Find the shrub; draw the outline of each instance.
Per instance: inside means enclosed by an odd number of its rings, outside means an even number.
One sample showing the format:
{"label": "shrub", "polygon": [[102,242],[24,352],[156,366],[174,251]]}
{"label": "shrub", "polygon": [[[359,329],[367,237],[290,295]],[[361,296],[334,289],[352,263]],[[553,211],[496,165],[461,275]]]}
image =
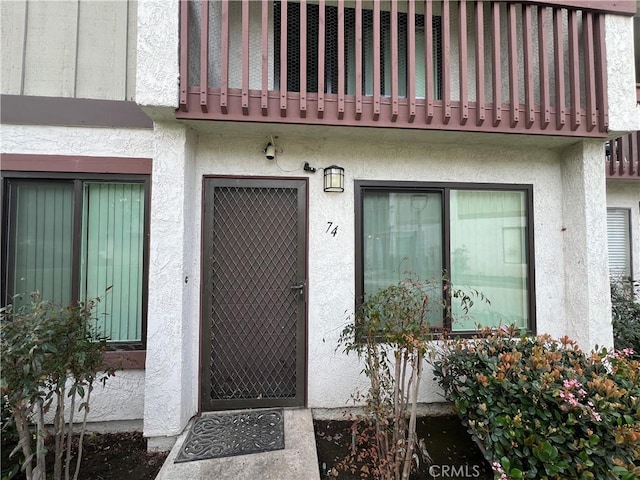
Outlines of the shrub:
{"label": "shrub", "polygon": [[612,319],[614,342],[615,348],[620,350],[629,348],[634,351],[633,358],[640,361],[640,303],[634,298],[634,290],[640,289],[640,282],[637,281],[630,284],[622,281],[617,281],[611,283]]}
{"label": "shrub", "polygon": [[566,338],[555,340],[548,336],[523,336],[515,329],[484,330],[480,337],[470,340],[454,340],[444,346],[442,353],[433,364],[436,378],[466,424],[470,433],[485,449],[487,460],[492,462],[497,478],[574,479],[636,479],[640,473],[640,362],[629,358],[630,350],[608,352],[604,349],[585,356],[573,340]]}
{"label": "shrub", "polygon": [[[64,307],[40,300],[36,293],[31,303],[14,312],[10,306],[1,310],[0,327],[0,337],[2,374],[0,380],[1,389],[19,436],[19,444],[12,453],[21,450],[24,456],[23,469],[28,480],[45,478],[45,441],[49,434],[45,422],[45,415],[55,402],[55,412],[53,423],[55,447],[54,480],[62,479],[64,457],[64,478],[77,478],[82,454],[82,441],[85,430],[91,392],[96,380],[105,380],[107,376],[100,373],[106,341],[97,333],[91,312],[95,302],[79,303]],[[73,435],[74,413],[84,410],[79,441],[79,449],[73,473],[71,462],[71,442]],[[65,419],[65,405],[69,401],[69,418]],[[36,424],[32,434],[32,423]]]}

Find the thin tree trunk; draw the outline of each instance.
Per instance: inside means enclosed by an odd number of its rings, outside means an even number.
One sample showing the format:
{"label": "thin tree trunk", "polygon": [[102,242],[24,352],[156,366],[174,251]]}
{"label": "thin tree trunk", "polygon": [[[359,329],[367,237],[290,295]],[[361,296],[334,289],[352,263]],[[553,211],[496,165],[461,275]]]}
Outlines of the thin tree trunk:
{"label": "thin tree trunk", "polygon": [[415,354],[416,363],[413,367],[413,371],[412,380],[414,384],[413,386],[411,412],[407,438],[407,447],[404,462],[404,466],[402,480],[409,480],[411,461],[413,457],[413,453],[415,448],[415,437],[417,408],[417,400],[420,381],[422,374],[422,355],[417,351]]}
{"label": "thin tree trunk", "polygon": [[34,471],[34,480],[46,480],[46,458],[45,460],[46,451],[44,443],[45,443],[46,433],[44,423],[44,414],[42,400],[39,400],[36,404],[37,408],[36,417],[36,467]]}
{"label": "thin tree trunk", "polygon": [[[72,440],[73,436],[73,420],[74,414],[76,393],[75,390],[71,398],[70,411],[69,415],[68,426],[68,431],[66,448],[65,469],[65,480],[69,480],[70,476],[71,449]],[[74,378],[74,382],[76,381]]]}
{"label": "thin tree trunk", "polygon": [[28,425],[28,420],[23,410],[23,406],[21,405],[13,408],[13,414],[20,439],[20,443],[25,460],[24,468],[26,477],[26,480],[33,480],[33,476],[32,457],[30,439],[30,433]]}
{"label": "thin tree trunk", "polygon": [[56,406],[56,411],[54,420],[55,432],[55,451],[54,474],[54,480],[62,480],[62,460],[64,452],[65,427],[64,402],[66,391],[66,379],[65,377],[62,387],[56,394],[57,405]]}
{"label": "thin tree trunk", "polygon": [[78,446],[78,453],[73,480],[77,480],[78,478],[80,467],[83,451],[83,440],[86,429],[87,418],[89,411],[89,405],[92,388],[92,382],[90,382],[88,386],[86,401],[84,409],[84,414],[83,421],[79,437]]}

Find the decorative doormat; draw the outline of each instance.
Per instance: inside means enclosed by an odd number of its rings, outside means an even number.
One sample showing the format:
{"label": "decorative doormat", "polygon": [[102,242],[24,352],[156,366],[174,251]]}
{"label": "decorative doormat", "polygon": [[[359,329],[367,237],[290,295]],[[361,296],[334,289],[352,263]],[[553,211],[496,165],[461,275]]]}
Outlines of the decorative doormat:
{"label": "decorative doormat", "polygon": [[192,426],[182,447],[174,463],[242,455],[284,449],[284,419],[282,410],[257,410],[244,412],[207,414],[197,419]]}

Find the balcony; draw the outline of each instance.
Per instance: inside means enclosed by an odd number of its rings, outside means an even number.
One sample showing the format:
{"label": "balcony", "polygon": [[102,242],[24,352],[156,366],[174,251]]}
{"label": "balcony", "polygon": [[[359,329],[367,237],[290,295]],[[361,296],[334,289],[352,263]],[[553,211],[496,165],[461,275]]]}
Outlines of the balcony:
{"label": "balcony", "polygon": [[610,179],[631,179],[640,180],[640,153],[638,149],[640,145],[640,132],[636,131],[622,137],[607,142],[605,147],[606,165],[606,176]]}
{"label": "balcony", "polygon": [[175,112],[178,119],[217,120],[447,130],[587,137],[605,137],[608,128],[607,85],[603,12],[576,8],[589,2],[560,2],[414,1],[318,0],[248,1],[182,0],[181,5],[179,109]]}

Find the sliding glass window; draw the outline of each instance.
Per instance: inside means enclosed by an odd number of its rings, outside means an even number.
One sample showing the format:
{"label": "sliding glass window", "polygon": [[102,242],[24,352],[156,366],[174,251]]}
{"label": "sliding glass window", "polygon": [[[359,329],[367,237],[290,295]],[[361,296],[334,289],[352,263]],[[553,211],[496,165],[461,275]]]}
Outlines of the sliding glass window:
{"label": "sliding glass window", "polygon": [[[410,276],[427,283],[431,302],[430,320],[432,325],[456,331],[474,331],[480,326],[515,325],[523,329],[533,330],[533,259],[530,236],[531,228],[531,186],[425,184],[409,182],[384,183],[361,181],[356,184],[357,226],[357,292],[359,303],[368,295]],[[451,291],[442,278],[449,278],[452,287],[467,292],[480,291],[490,302],[476,300],[470,314],[465,314],[457,303],[447,296]]]}
{"label": "sliding glass window", "polygon": [[65,305],[75,301],[85,301],[98,297],[102,298],[95,311],[100,329],[113,342],[142,346],[145,310],[145,212],[147,179],[105,180],[85,179],[34,180],[13,178],[6,181],[6,257],[3,284],[4,301],[19,308],[30,300],[29,293],[37,291],[42,299]]}

